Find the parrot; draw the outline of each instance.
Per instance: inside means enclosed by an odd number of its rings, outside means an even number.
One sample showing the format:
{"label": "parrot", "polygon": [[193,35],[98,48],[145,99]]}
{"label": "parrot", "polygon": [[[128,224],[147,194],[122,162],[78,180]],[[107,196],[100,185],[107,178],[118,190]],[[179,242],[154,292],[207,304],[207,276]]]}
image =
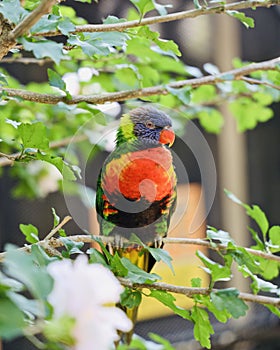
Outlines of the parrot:
{"label": "parrot", "polygon": [[[172,154],[170,148],[175,140],[175,134],[172,128],[172,123],[167,114],[150,105],[143,107],[138,107],[122,115],[116,136],[116,147],[105,160],[99,174],[96,192],[96,210],[101,235],[114,237],[114,242],[108,245],[111,254],[118,252],[119,256],[127,258],[134,264],[149,273],[156,261],[151,254],[139,244],[128,242],[134,233],[145,245],[152,247],[162,247],[162,238],[166,237],[170,223],[171,217],[175,209],[177,196],[176,187],[177,181]],[[135,325],[138,307],[132,308],[123,308],[129,318]],[[132,338],[133,330],[121,339],[129,344]]]}

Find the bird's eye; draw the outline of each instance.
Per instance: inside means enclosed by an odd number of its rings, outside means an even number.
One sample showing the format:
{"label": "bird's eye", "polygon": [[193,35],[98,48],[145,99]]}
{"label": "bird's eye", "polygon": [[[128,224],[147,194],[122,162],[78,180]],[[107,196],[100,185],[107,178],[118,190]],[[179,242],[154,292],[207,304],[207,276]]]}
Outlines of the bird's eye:
{"label": "bird's eye", "polygon": [[155,127],[155,126],[151,121],[147,121],[145,125],[146,125],[146,127],[150,129],[154,129]]}

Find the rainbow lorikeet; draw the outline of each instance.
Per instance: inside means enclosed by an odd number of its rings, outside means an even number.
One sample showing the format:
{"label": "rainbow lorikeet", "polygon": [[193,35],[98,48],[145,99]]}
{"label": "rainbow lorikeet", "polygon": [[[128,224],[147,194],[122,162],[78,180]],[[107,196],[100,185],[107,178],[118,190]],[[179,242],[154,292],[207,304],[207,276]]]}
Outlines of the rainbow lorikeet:
{"label": "rainbow lorikeet", "polygon": [[[155,262],[152,256],[141,246],[134,243],[129,243],[120,244],[123,238],[129,239],[133,233],[138,236],[143,243],[150,246],[161,246],[161,239],[167,235],[170,219],[175,207],[176,199],[176,179],[171,152],[168,148],[174,143],[175,135],[171,128],[172,122],[166,114],[149,106],[137,108],[122,116],[117,133],[115,150],[108,156],[104,163],[99,176],[97,187],[96,206],[100,228],[100,234],[106,236],[111,235],[116,237],[115,244],[111,244],[110,248],[113,253],[117,251],[121,257],[125,257],[142,269],[149,272]],[[137,310],[125,310],[135,323]]]}

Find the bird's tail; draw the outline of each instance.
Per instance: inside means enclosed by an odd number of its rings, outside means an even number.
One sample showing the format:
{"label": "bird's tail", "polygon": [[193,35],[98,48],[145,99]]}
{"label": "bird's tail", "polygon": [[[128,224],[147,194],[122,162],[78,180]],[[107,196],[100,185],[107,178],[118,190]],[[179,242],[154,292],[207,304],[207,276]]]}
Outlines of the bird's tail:
{"label": "bird's tail", "polygon": [[[129,247],[121,248],[111,248],[115,254],[116,251],[120,257],[124,257],[130,260],[130,262],[134,264],[138,267],[147,272],[149,272],[154,264],[154,260],[150,253],[141,246],[137,245],[130,245]],[[132,330],[126,333],[120,333],[120,340],[126,344],[130,344],[133,336],[134,331],[134,327],[137,320],[138,307],[129,308],[118,305],[126,314],[132,322],[133,326]]]}

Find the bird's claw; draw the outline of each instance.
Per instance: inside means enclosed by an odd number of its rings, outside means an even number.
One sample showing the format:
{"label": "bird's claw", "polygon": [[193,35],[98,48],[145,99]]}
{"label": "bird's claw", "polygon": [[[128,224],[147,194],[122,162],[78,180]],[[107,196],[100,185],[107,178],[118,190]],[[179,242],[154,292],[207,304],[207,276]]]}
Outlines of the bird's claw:
{"label": "bird's claw", "polygon": [[154,240],[154,247],[157,248],[161,248],[163,245],[163,237],[159,235],[157,235]]}

